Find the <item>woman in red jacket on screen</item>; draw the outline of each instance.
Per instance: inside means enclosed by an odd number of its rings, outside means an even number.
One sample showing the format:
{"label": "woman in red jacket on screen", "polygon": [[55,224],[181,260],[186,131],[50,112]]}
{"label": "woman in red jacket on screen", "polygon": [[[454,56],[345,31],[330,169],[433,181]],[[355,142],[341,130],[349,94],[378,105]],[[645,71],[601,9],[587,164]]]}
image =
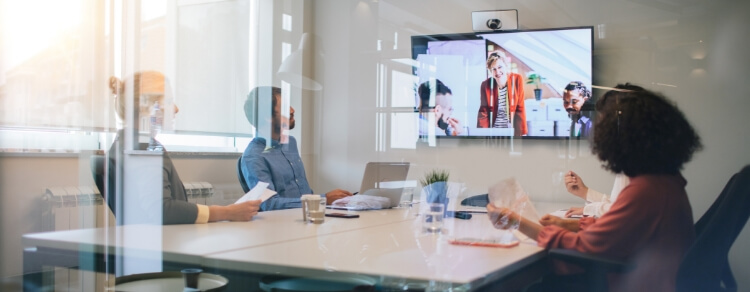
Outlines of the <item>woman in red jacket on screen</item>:
{"label": "woman in red jacket on screen", "polygon": [[[607,213],[597,219],[589,217],[579,220],[579,231],[574,232],[555,226],[542,226],[519,216],[506,208],[488,205],[488,215],[496,228],[506,228],[520,222],[519,231],[532,238],[536,238],[539,246],[549,248],[565,248],[598,255],[635,264],[635,269],[628,273],[609,275],[609,286],[611,291],[674,291],[677,272],[681,259],[694,240],[695,235],[691,208],[685,189],[686,182],[680,173],[683,166],[701,146],[700,138],[678,108],[663,96],[633,85],[624,84],[607,93],[596,103],[596,109],[599,114],[595,127],[592,150],[602,162],[605,168],[617,174],[623,173],[630,178],[630,183],[622,191]],[[553,285],[555,291],[570,289],[586,282],[576,267],[558,264],[554,268],[556,274],[544,279],[540,285]]]}
{"label": "woman in red jacket on screen", "polygon": [[477,120],[477,128],[514,128],[514,136],[519,136],[526,135],[528,131],[526,123],[524,96],[524,83],[523,78],[520,74],[511,72],[510,63],[510,59],[503,51],[494,51],[488,56],[486,64],[491,77],[481,83],[480,92],[480,105]]}

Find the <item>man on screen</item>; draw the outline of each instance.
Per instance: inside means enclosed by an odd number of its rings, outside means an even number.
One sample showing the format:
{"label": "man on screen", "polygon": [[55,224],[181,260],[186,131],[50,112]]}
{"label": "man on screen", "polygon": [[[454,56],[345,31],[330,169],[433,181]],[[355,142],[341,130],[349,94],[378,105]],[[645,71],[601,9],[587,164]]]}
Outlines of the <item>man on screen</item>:
{"label": "man on screen", "polygon": [[[248,145],[241,158],[240,165],[241,173],[250,188],[261,182],[265,182],[269,184],[267,188],[278,192],[260,205],[261,211],[295,208],[301,208],[301,195],[313,193],[306,176],[295,138],[287,133],[295,127],[294,108],[290,107],[288,112],[282,111],[282,93],[280,88],[267,86],[254,88],[248,96],[244,106],[244,111],[249,122],[256,127],[256,136]],[[341,189],[335,189],[325,194],[326,202],[329,206],[334,200],[353,195],[349,192]]]}
{"label": "man on screen", "polygon": [[524,84],[523,77],[519,74],[510,72],[510,59],[503,51],[494,51],[488,57],[486,63],[487,68],[491,76],[486,80],[481,83],[480,92],[480,105],[477,120],[477,128],[514,128],[514,136],[519,136],[526,135],[528,131],[526,123],[524,96]]}
{"label": "man on screen", "polygon": [[[467,134],[467,130],[463,128],[458,120],[451,116],[453,112],[452,97],[452,93],[450,89],[439,80],[435,79],[421,84],[418,89],[418,93],[420,100],[419,113],[420,111],[420,137],[425,137],[429,135],[430,127],[437,126],[438,132],[447,136],[455,136]],[[430,115],[430,111],[434,113],[434,123]],[[431,106],[430,101],[434,99],[434,106]]]}
{"label": "man on screen", "polygon": [[563,105],[572,120],[571,132],[571,136],[576,137],[588,137],[592,132],[592,127],[593,123],[591,119],[581,111],[582,106],[591,99],[591,93],[581,81],[572,81],[567,85],[563,91]]}

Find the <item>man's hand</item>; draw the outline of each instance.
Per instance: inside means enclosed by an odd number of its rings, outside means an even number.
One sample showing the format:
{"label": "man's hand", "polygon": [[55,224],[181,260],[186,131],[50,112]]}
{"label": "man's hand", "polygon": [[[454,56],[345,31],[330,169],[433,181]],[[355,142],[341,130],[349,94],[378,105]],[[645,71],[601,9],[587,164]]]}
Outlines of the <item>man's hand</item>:
{"label": "man's hand", "polygon": [[584,184],[581,178],[573,171],[569,171],[569,172],[565,174],[564,179],[565,185],[568,192],[585,200],[586,199],[586,195],[588,191],[588,187]]}
{"label": "man's hand", "polygon": [[451,117],[452,118],[448,118],[447,121],[448,124],[452,129],[451,135],[453,136],[457,136],[461,134],[462,128],[459,121],[455,118]]}
{"label": "man's hand", "polygon": [[253,216],[257,215],[261,201],[259,200],[254,200],[252,201],[246,201],[238,204],[234,204],[226,206],[209,206],[209,222],[222,221],[250,221]]}
{"label": "man's hand", "polygon": [[340,189],[335,189],[326,193],[326,205],[330,205],[335,201],[342,198],[347,197],[352,195],[351,193],[345,190]]}
{"label": "man's hand", "polygon": [[566,212],[565,217],[568,218],[569,218],[575,215],[583,215],[583,208],[581,207],[572,207]]}
{"label": "man's hand", "polygon": [[519,225],[520,220],[520,216],[514,212],[507,208],[499,208],[489,203],[486,207],[487,209],[489,218],[495,228],[500,229],[509,229]]}

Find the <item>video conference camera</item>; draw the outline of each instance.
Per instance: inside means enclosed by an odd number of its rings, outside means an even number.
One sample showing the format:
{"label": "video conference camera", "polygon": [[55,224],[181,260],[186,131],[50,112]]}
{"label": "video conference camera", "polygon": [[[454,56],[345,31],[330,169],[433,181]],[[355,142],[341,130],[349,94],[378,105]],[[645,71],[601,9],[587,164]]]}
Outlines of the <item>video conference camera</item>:
{"label": "video conference camera", "polygon": [[488,32],[502,30],[518,30],[518,12],[515,8],[511,10],[476,11],[472,13],[472,22],[473,30],[477,32],[488,31]]}

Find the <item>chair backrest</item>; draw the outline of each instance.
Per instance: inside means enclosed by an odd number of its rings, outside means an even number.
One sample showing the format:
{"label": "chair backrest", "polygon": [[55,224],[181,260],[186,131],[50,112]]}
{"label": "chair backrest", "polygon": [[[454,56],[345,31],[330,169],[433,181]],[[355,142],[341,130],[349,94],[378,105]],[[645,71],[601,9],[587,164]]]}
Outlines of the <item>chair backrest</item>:
{"label": "chair backrest", "polygon": [[105,178],[106,172],[105,170],[107,166],[106,161],[106,157],[103,155],[99,155],[95,154],[90,157],[90,166],[92,174],[95,184],[99,190],[100,194],[108,205],[110,209],[114,214],[115,210],[115,202],[113,198],[109,198],[110,192],[105,186]]}
{"label": "chair backrest", "polygon": [[696,240],[685,255],[678,271],[677,282],[677,291],[737,291],[736,283],[730,269],[728,261],[728,252],[732,245],[750,217],[750,164],[731,178],[719,196],[708,210],[695,224],[696,232]]}
{"label": "chair backrest", "polygon": [[246,193],[250,190],[243,174],[242,171],[241,165],[242,157],[240,157],[237,162],[237,172],[240,184],[244,192]]}

